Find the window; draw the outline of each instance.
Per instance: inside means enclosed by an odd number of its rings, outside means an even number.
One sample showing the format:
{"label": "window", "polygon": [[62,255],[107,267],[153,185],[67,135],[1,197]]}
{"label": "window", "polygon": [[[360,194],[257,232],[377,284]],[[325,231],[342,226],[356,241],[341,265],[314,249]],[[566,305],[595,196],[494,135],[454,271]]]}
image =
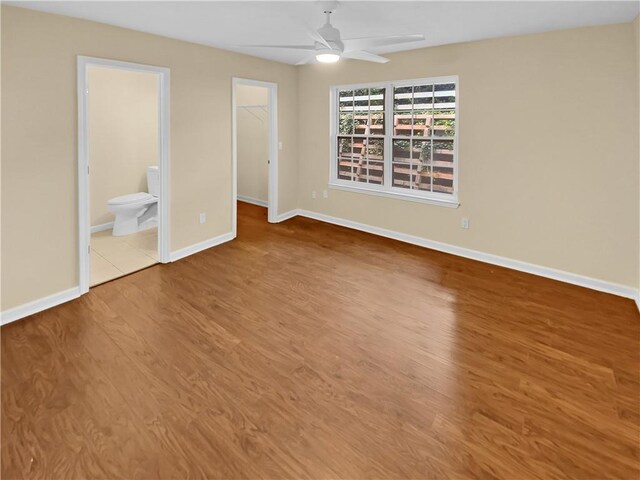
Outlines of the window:
{"label": "window", "polygon": [[384,181],[385,110],[385,88],[364,88],[351,90],[339,90],[338,166],[338,178],[344,180],[377,185],[382,185]]}
{"label": "window", "polygon": [[368,85],[337,87],[332,88],[331,134],[332,138],[331,177],[330,183],[332,187],[452,206],[457,206],[457,132],[456,125],[457,101],[457,77],[440,77],[436,78]]}

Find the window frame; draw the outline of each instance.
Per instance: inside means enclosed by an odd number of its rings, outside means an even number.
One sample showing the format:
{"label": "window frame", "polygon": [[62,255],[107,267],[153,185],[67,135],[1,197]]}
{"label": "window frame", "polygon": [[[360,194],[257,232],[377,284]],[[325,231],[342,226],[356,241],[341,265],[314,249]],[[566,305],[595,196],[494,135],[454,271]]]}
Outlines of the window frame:
{"label": "window frame", "polygon": [[[329,188],[334,189],[362,193],[454,208],[459,207],[458,194],[459,164],[458,159],[459,119],[458,113],[459,99],[459,83],[457,75],[393,81],[374,82],[358,84],[338,85],[330,87],[330,152]],[[455,108],[455,129],[453,139],[454,152],[453,157],[453,194],[435,192],[412,190],[392,186],[392,172],[393,141],[397,136],[393,136],[393,111],[394,87],[402,87],[429,84],[442,84],[451,83],[455,84],[456,97]],[[384,141],[384,179],[382,185],[358,182],[338,178],[337,160],[338,136],[339,90],[356,90],[365,88],[385,88],[385,109],[384,122],[385,126]]]}

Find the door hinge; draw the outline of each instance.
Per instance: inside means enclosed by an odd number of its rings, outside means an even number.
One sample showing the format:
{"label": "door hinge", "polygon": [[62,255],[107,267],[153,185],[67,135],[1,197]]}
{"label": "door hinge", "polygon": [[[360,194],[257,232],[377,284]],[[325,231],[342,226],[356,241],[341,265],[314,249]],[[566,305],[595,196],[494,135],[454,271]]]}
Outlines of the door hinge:
{"label": "door hinge", "polygon": [[90,254],[91,249],[89,244],[88,247],[87,253]]}
{"label": "door hinge", "polygon": [[90,167],[91,166],[87,165],[87,173],[89,176],[90,172]]}

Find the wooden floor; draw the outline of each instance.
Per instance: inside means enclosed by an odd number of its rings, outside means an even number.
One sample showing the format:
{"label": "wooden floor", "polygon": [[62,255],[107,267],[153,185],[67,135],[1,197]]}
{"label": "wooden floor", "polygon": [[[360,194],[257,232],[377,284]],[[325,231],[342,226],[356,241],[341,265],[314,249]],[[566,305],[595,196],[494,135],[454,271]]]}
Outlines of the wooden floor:
{"label": "wooden floor", "polygon": [[526,478],[638,479],[640,439],[640,318],[632,301],[301,218],[269,226],[264,208],[239,204],[239,239],[168,265],[158,265],[95,288],[77,300],[2,328],[2,478],[265,478]]}

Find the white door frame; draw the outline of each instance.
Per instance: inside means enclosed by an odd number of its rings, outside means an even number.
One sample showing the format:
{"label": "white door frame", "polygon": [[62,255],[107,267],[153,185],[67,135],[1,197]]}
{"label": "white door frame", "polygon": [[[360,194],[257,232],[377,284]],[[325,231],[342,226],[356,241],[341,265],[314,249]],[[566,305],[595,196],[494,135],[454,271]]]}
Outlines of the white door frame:
{"label": "white door frame", "polygon": [[79,284],[80,294],[88,293],[90,277],[90,234],[89,184],[88,131],[88,66],[96,66],[141,72],[149,72],[158,74],[159,81],[158,116],[158,162],[160,179],[159,218],[158,252],[160,262],[165,263],[170,262],[169,213],[170,200],[169,195],[170,175],[169,152],[169,129],[170,123],[169,114],[170,70],[167,68],[86,56],[77,56],[78,135],[78,211],[79,239]]}
{"label": "white door frame", "polygon": [[233,232],[234,238],[237,234],[237,132],[236,89],[237,85],[245,85],[263,87],[268,89],[269,93],[268,99],[269,121],[269,145],[268,188],[268,222],[273,223],[277,222],[278,215],[277,211],[278,203],[278,140],[277,85],[276,83],[233,77],[232,80],[232,218]]}

